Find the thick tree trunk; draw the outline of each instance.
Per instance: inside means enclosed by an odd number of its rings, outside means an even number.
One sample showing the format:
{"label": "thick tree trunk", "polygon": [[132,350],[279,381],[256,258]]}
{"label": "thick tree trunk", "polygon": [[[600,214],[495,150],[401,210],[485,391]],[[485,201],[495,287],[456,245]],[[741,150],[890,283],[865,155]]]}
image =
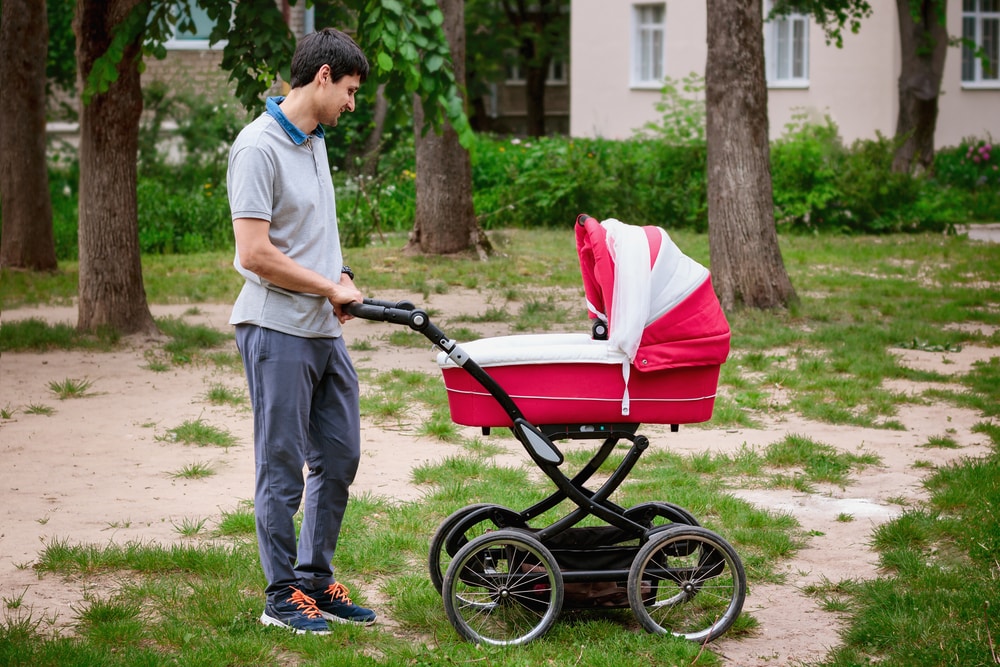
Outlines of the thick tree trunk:
{"label": "thick tree trunk", "polygon": [[[118,77],[104,93],[93,95],[88,104],[81,105],[80,121],[79,276],[78,328],[85,331],[107,326],[124,334],[156,332],[156,327],[147,304],[141,271],[136,200],[138,132],[142,101],[138,60],[141,38],[137,38],[126,47],[117,69]],[[95,62],[108,48],[114,30],[138,4],[140,0],[78,0],[74,26],[77,37],[77,59],[81,82],[85,81]]]}
{"label": "thick tree trunk", "polygon": [[546,58],[542,64],[534,66],[530,65],[525,66],[526,120],[528,136],[541,137],[546,135],[545,114],[545,91],[550,59]]}
{"label": "thick tree trunk", "polygon": [[2,238],[0,242],[0,267],[39,270],[53,270],[57,268],[52,221],[52,211],[46,160],[45,116],[46,112],[45,71],[48,41],[48,27],[45,3],[29,0],[4,0],[0,9],[0,110],[0,199],[2,210]]}
{"label": "thick tree trunk", "polygon": [[[909,173],[915,168],[928,169],[932,166],[934,155],[934,137],[938,112],[938,101],[948,44],[948,33],[944,24],[945,2],[938,0],[923,0],[915,5],[911,0],[896,0],[901,50],[901,72],[898,83],[899,107],[895,137],[901,142],[895,153],[892,168],[894,172]],[[917,8],[916,16],[911,6]]]}
{"label": "thick tree trunk", "polygon": [[761,0],[707,0],[709,22],[706,79],[708,213],[711,266],[714,286],[724,309],[729,310],[742,306],[766,309],[786,306],[796,298],[781,256],[773,214],[772,182],[770,173],[766,83],[765,83]]}
{"label": "thick tree trunk", "polygon": [[[454,129],[447,122],[441,134],[429,131],[421,137],[424,115],[420,100],[415,98],[414,120],[416,135],[416,205],[414,226],[406,249],[431,254],[448,254],[474,250],[482,256],[490,251],[488,240],[479,227],[475,217],[472,196],[472,179],[471,160],[467,150],[462,147]],[[444,15],[444,31],[449,43],[456,80],[460,87],[464,87],[465,32],[463,0],[438,0],[438,5]]]}

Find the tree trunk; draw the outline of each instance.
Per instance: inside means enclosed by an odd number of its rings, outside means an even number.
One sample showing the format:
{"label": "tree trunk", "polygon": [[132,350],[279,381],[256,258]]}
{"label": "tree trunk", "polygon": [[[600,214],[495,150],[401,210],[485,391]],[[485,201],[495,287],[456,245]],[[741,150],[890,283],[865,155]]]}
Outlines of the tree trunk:
{"label": "tree trunk", "polygon": [[0,203],[2,207],[2,237],[0,241],[0,267],[39,270],[53,270],[57,268],[46,156],[45,118],[46,114],[46,65],[48,41],[48,27],[45,3],[32,0],[4,0],[0,9],[0,109],[4,109],[0,116]]}
{"label": "tree trunk", "polygon": [[550,58],[545,58],[543,63],[535,65],[530,64],[534,59],[522,58],[525,74],[526,116],[527,134],[532,137],[542,137],[546,135],[545,116],[545,92]]}
{"label": "tree trunk", "polygon": [[[78,329],[85,330],[108,327],[123,333],[155,333],[156,327],[147,304],[141,271],[136,200],[138,132],[142,101],[138,61],[141,43],[141,35],[127,45],[117,67],[118,77],[105,92],[94,94],[89,103],[80,105],[79,272]],[[140,0],[78,0],[74,25],[77,38],[77,61],[82,90],[96,59],[107,51],[114,30],[138,4]]]}
{"label": "tree trunk", "polygon": [[796,297],[781,256],[774,219],[770,164],[761,0],[707,0],[707,10],[709,19],[706,79],[708,213],[711,266],[714,286],[724,309],[729,310],[742,306],[765,309],[788,306]]}
{"label": "tree trunk", "polygon": [[[948,35],[944,20],[946,0],[923,0],[915,5],[911,0],[896,0],[901,50],[901,72],[898,83],[899,107],[896,129],[896,139],[901,142],[896,150],[892,166],[893,172],[908,173],[915,168],[928,169],[932,166],[934,155],[934,137],[938,112],[938,101],[948,44]],[[916,6],[917,14],[912,10],[910,6]]]}
{"label": "tree trunk", "polygon": [[[461,145],[454,129],[446,122],[441,135],[430,130],[421,136],[424,114],[420,100],[415,97],[414,112],[416,155],[416,206],[414,227],[409,238],[407,250],[433,254],[448,254],[475,250],[482,256],[490,251],[488,240],[479,227],[475,218],[472,196],[472,175],[470,154]],[[465,47],[464,12],[462,0],[436,0],[444,16],[443,29],[448,40],[457,84],[464,89],[464,69]]]}

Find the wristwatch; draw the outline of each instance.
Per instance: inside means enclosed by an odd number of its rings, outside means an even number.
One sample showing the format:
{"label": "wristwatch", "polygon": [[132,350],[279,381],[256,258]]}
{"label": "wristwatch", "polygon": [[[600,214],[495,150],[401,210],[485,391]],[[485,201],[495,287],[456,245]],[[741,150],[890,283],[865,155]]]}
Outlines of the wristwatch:
{"label": "wristwatch", "polygon": [[354,273],[350,267],[346,265],[345,264],[342,268],[341,273],[344,274],[348,275],[348,276],[353,282],[355,275],[354,277]]}

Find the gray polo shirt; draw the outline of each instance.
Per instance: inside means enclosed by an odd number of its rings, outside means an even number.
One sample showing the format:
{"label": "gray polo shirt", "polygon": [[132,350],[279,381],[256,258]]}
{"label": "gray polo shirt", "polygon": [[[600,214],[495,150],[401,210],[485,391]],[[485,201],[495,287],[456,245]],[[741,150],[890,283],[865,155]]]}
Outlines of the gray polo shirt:
{"label": "gray polo shirt", "polygon": [[[269,221],[269,240],[282,252],[298,263],[336,282],[340,281],[343,258],[339,239],[333,186],[321,125],[307,135],[290,122],[279,107],[282,97],[267,99],[266,111],[244,128],[231,147],[227,183],[232,219],[253,218]],[[248,323],[303,337],[336,337],[341,335],[341,326],[327,297],[294,292],[275,286],[240,265],[238,248],[233,266],[246,280],[233,309],[230,324]]]}

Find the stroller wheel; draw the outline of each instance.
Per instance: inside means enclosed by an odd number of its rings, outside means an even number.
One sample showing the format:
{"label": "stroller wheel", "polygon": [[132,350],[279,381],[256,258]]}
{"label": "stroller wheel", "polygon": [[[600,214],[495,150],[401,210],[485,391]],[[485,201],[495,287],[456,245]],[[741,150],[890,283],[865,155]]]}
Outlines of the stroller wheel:
{"label": "stroller wheel", "polygon": [[502,529],[478,537],[463,547],[449,564],[443,583],[443,598],[446,613],[450,622],[465,639],[478,643],[504,646],[527,643],[545,634],[553,625],[561,610],[564,592],[562,575],[554,558],[547,548],[527,531],[516,529]]}
{"label": "stroller wheel", "polygon": [[651,501],[634,506],[625,512],[626,517],[634,521],[645,524],[652,528],[664,525],[675,524],[693,526],[701,526],[694,515],[684,508],[673,503],[658,501]]}
{"label": "stroller wheel", "polygon": [[456,511],[443,520],[431,539],[428,560],[430,578],[437,591],[441,593],[444,576],[451,559],[461,548],[476,537],[506,526],[525,527],[518,513],[498,505],[485,503],[479,503],[466,506]]}
{"label": "stroller wheel", "polygon": [[650,533],[649,541],[639,550],[630,569],[627,587],[629,602],[634,614],[647,631],[658,634],[671,634],[701,643],[716,639],[729,629],[740,614],[746,596],[746,579],[742,563],[732,546],[717,534],[703,527],[676,525]]}

